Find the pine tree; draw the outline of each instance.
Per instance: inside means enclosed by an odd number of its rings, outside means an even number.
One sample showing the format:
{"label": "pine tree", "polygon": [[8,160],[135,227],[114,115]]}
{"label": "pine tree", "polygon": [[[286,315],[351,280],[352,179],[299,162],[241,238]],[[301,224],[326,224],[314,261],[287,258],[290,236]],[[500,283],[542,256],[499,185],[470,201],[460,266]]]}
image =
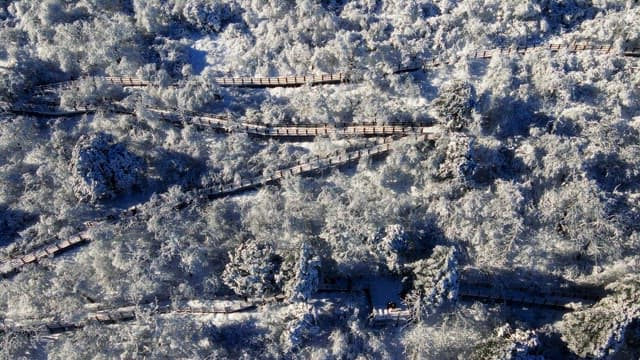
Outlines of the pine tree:
{"label": "pine tree", "polygon": [[314,255],[312,250],[308,243],[305,242],[301,245],[298,260],[294,269],[294,276],[290,281],[287,287],[287,294],[290,300],[295,301],[307,301],[313,293],[317,291],[319,280],[319,275],[320,261],[318,257]]}
{"label": "pine tree", "polygon": [[376,252],[383,257],[389,271],[400,271],[402,264],[402,258],[403,252],[407,250],[408,244],[408,237],[404,229],[401,225],[395,224],[384,227],[386,228],[377,237],[381,238],[376,244]]}
{"label": "pine tree", "polygon": [[117,194],[131,190],[135,186],[141,184],[144,167],[144,163],[142,159],[128,151],[124,145],[119,143],[114,143],[114,137],[104,133],[99,133],[91,136],[83,136],[79,139],[72,152],[71,169],[74,175],[73,180],[75,194],[80,200],[94,202],[104,199],[113,198]]}
{"label": "pine tree", "polygon": [[277,266],[274,248],[266,242],[248,241],[239,245],[235,251],[229,253],[230,260],[225,267],[222,276],[223,282],[237,294],[241,296],[250,297],[261,297],[275,293],[277,288],[275,280],[275,274],[277,270]]}
{"label": "pine tree", "polygon": [[627,275],[624,279],[610,284],[605,288],[613,293],[603,298],[596,304],[583,310],[573,312],[565,315],[559,327],[562,335],[562,339],[566,342],[570,350],[582,357],[604,358],[614,354],[624,341],[626,331],[632,321],[640,316],[640,276],[635,275]]}
{"label": "pine tree", "polygon": [[458,264],[456,257],[456,251],[455,247],[436,246],[430,258],[417,261],[409,265],[413,269],[413,273],[415,277],[413,284],[413,290],[407,296],[405,300],[412,311],[414,320],[420,320],[425,317],[436,312],[437,309],[456,299],[459,287]]}
{"label": "pine tree", "polygon": [[433,105],[435,107],[437,114],[449,129],[454,130],[460,130],[468,126],[471,117],[471,113],[475,100],[475,90],[471,84],[463,81],[454,81],[444,85],[438,97],[434,100]]}

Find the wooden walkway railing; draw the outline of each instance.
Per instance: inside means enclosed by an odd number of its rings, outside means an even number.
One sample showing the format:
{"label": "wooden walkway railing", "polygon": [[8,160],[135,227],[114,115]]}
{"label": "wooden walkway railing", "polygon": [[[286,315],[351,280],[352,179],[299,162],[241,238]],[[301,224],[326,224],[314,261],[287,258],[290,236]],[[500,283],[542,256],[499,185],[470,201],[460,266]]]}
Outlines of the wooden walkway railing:
{"label": "wooden walkway railing", "polygon": [[[6,320],[0,323],[0,334],[4,333],[51,334],[56,334],[71,331],[79,330],[90,324],[111,324],[135,320],[137,317],[137,310],[135,306],[127,306],[127,307],[89,312],[85,315],[83,319],[76,322],[68,322],[51,320],[47,321],[38,320],[34,321],[18,321]],[[170,304],[165,304],[158,306],[151,304],[142,305],[141,308],[154,314],[170,314],[168,313],[181,314],[201,315],[210,314],[228,314],[248,311],[256,309],[257,303],[242,301],[224,301],[225,305],[214,305],[207,307],[192,307],[186,306],[175,308]]]}
{"label": "wooden walkway railing", "polygon": [[[385,154],[391,150],[396,142],[407,140],[408,136],[404,136],[400,139],[386,138],[382,139],[379,144],[351,151],[339,151],[329,156],[313,158],[303,163],[273,171],[266,175],[242,179],[236,182],[219,184],[190,191],[187,203],[175,205],[177,207],[184,207],[195,200],[204,199],[213,199],[255,189],[267,184],[276,183],[282,179],[328,169],[363,159]],[[88,224],[86,229],[68,239],[52,244],[26,254],[0,263],[0,276],[9,277],[17,273],[23,267],[37,262],[42,259],[60,254],[72,247],[85,244],[92,240],[88,231],[92,224]],[[130,207],[125,210],[117,217],[108,220],[112,221],[121,220],[128,217],[135,216],[145,213],[144,205]],[[414,138],[418,141],[422,141],[435,138],[435,134],[415,135]],[[97,220],[95,223],[104,220]]]}
{"label": "wooden walkway railing", "polygon": [[309,85],[332,84],[338,84],[350,81],[346,73],[335,73],[333,74],[328,74],[301,76],[266,77],[260,77],[256,78],[248,77],[223,77],[214,79],[215,83],[220,86],[241,87],[280,87]]}
{"label": "wooden walkway railing", "polygon": [[[556,54],[564,51],[574,53],[588,51],[612,56],[635,57],[640,57],[640,47],[625,47],[620,51],[611,44],[599,45],[580,43],[572,43],[570,44],[542,44],[501,48],[484,50],[477,50],[471,53],[446,59],[437,56],[425,61],[421,61],[417,64],[396,69],[390,74],[396,74],[454,64],[462,60],[486,60],[495,57],[515,55],[523,55],[529,52],[546,50]],[[295,76],[265,77],[222,77],[216,78],[212,81],[219,86],[228,87],[248,87],[257,88],[301,86],[306,85],[337,84],[355,81],[350,73],[340,72],[341,73]],[[101,79],[109,83],[126,87],[144,87],[151,86],[152,82],[127,76],[125,77],[95,77],[95,79]],[[75,85],[77,80],[48,84],[38,86],[35,90],[50,90],[60,88],[69,88]],[[92,77],[83,77],[87,79]],[[176,84],[172,86],[180,86]]]}
{"label": "wooden walkway railing", "polygon": [[[339,126],[327,125],[269,125],[250,123],[242,123],[231,120],[229,118],[208,114],[192,112],[185,112],[156,108],[147,108],[146,110],[158,116],[163,120],[179,124],[186,123],[222,130],[229,133],[241,132],[268,137],[293,137],[298,138],[328,136],[334,135],[341,136],[381,136],[419,134],[438,136],[442,130],[436,126],[427,126],[409,123],[371,124],[352,124]],[[72,109],[61,109],[54,107],[30,104],[22,104],[5,109],[13,113],[46,116],[72,116],[81,114],[98,112],[97,108],[85,107],[80,107]],[[119,109],[118,112],[135,115],[133,110]]]}

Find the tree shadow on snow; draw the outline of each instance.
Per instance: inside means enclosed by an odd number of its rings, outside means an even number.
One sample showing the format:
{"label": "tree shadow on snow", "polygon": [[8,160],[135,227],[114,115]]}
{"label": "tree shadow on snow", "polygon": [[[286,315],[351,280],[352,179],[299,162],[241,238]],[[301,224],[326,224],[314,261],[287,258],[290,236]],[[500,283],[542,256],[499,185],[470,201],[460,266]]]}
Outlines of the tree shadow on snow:
{"label": "tree shadow on snow", "polygon": [[336,14],[336,16],[340,16],[345,6],[349,1],[347,0],[324,0],[320,2],[322,3],[321,4],[326,11],[331,12]]}
{"label": "tree shadow on snow", "polygon": [[190,63],[192,67],[193,74],[198,75],[202,72],[207,65],[207,52],[190,47],[188,50],[188,56]]}
{"label": "tree shadow on snow", "polygon": [[506,146],[502,146],[495,148],[487,147],[483,145],[475,145],[472,152],[473,165],[473,169],[470,177],[476,186],[488,186],[492,184],[498,179],[518,182],[522,177],[528,173],[528,168],[521,159],[516,157],[514,150]]}
{"label": "tree shadow on snow", "polygon": [[105,205],[125,208],[148,201],[154,193],[164,193],[172,186],[177,185],[181,186],[184,191],[200,186],[201,175],[203,174],[206,168],[206,164],[204,160],[195,158],[186,154],[164,149],[154,150],[156,153],[152,160],[147,164],[146,179],[138,187],[127,193],[118,195],[116,198],[105,203]]}
{"label": "tree shadow on snow", "polygon": [[590,179],[595,180],[599,187],[604,191],[611,192],[615,190],[624,192],[633,191],[637,191],[639,187],[639,177],[637,173],[637,169],[633,169],[633,165],[625,160],[621,159],[617,153],[598,153],[594,158],[585,162],[585,170],[587,175]]}
{"label": "tree shadow on snow", "polygon": [[540,14],[536,15],[531,19],[545,20],[548,26],[547,30],[543,32],[539,31],[533,34],[528,32],[519,32],[517,36],[505,32],[501,32],[492,39],[492,43],[500,46],[523,45],[531,45],[544,43],[560,34],[568,33],[576,29],[584,22],[595,18],[598,14],[602,13],[598,8],[586,2],[582,2],[578,0],[553,0],[545,3]]}
{"label": "tree shadow on snow", "polygon": [[17,239],[19,232],[36,223],[38,219],[37,215],[20,210],[9,209],[6,205],[0,203],[0,246],[4,247],[10,244]]}
{"label": "tree shadow on snow", "polygon": [[[562,298],[566,301],[578,301],[586,303],[596,302],[608,294],[603,287],[594,285],[583,285],[561,277],[528,269],[516,268],[490,269],[467,268],[460,273],[460,289],[463,294],[468,291],[475,292],[488,292],[499,298],[503,295],[506,300],[499,299],[493,300],[497,303],[509,305],[510,312],[505,313],[505,321],[514,320],[525,323],[531,328],[536,328],[560,320],[562,316],[568,310],[556,305],[536,305],[536,301],[553,304],[554,299]],[[516,299],[525,299],[528,303],[521,303]]]}
{"label": "tree shadow on snow", "polygon": [[[497,138],[502,140],[510,137],[519,136],[527,137],[531,128],[536,127],[547,129],[553,121],[551,117],[539,111],[539,106],[534,102],[526,102],[519,99],[503,98],[497,101],[485,115],[482,120],[482,124],[484,135],[493,135]],[[484,93],[480,102],[486,101],[489,94]]]}
{"label": "tree shadow on snow", "polygon": [[[265,338],[268,334],[267,329],[258,326],[256,319],[247,319],[247,320],[231,322],[222,325],[217,328],[217,335],[215,338],[215,343],[223,348],[231,355],[238,358],[247,352],[258,354],[261,349],[265,349]],[[263,353],[262,356],[268,356]]]}

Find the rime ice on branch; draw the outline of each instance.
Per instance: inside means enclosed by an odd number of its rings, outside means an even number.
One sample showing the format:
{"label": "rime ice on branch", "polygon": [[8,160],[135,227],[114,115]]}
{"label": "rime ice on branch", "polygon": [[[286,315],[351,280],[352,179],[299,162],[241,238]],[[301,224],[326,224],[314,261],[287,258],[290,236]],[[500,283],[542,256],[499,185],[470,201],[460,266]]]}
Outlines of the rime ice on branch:
{"label": "rime ice on branch", "polygon": [[82,201],[96,202],[105,199],[114,198],[117,194],[126,192],[143,182],[144,161],[127,150],[123,144],[114,143],[114,137],[108,134],[99,133],[91,136],[82,136],[75,145],[72,153],[71,168],[73,175],[72,183],[75,195]]}
{"label": "rime ice on branch", "polygon": [[608,285],[606,289],[612,292],[612,295],[606,297],[591,307],[587,309],[566,314],[559,325],[563,340],[573,352],[582,357],[604,358],[614,354],[625,340],[625,333],[632,321],[640,317],[640,276],[634,274],[627,276],[623,279]]}
{"label": "rime ice on branch", "polygon": [[415,278],[413,286],[413,291],[407,295],[406,301],[408,306],[411,310],[415,320],[419,320],[429,315],[434,313],[441,307],[452,301],[456,300],[458,294],[459,284],[458,264],[455,247],[436,246],[433,251],[432,255],[427,259],[420,260],[409,265],[413,270]]}

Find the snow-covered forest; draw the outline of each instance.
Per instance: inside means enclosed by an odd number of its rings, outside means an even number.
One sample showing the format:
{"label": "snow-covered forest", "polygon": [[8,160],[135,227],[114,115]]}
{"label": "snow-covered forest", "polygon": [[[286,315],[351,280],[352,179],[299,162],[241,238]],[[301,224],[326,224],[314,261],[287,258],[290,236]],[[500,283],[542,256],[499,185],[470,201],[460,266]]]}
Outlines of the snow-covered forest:
{"label": "snow-covered forest", "polygon": [[519,359],[640,358],[640,1],[629,0],[0,0],[0,359]]}

